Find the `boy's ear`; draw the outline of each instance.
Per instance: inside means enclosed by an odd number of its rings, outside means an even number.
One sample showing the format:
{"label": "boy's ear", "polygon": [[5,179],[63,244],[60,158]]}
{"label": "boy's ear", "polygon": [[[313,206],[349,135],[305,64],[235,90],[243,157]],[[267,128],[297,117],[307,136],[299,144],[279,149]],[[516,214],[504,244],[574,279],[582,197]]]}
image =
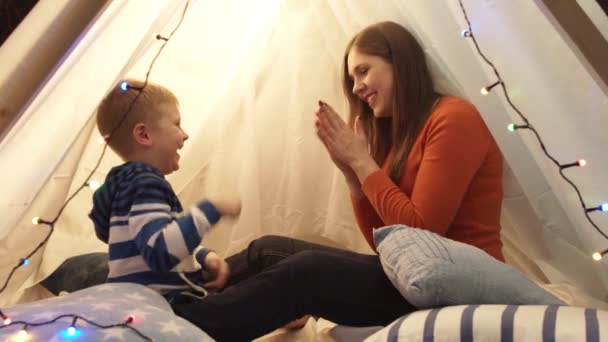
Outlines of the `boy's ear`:
{"label": "boy's ear", "polygon": [[132,132],[134,140],[139,144],[143,146],[151,146],[152,144],[152,140],[148,131],[148,129],[145,123],[140,123],[142,122],[136,124],[133,128]]}

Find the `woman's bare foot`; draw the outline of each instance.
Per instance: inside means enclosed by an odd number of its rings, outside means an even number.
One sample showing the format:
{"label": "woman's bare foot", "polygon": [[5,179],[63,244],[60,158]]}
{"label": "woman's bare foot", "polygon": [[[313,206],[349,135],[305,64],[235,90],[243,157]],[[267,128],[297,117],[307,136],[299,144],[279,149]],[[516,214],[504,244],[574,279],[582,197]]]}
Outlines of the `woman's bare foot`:
{"label": "woman's bare foot", "polygon": [[305,326],[308,320],[311,316],[309,315],[307,315],[300,318],[290,322],[284,326],[283,327],[283,328],[295,330],[295,329],[299,329]]}

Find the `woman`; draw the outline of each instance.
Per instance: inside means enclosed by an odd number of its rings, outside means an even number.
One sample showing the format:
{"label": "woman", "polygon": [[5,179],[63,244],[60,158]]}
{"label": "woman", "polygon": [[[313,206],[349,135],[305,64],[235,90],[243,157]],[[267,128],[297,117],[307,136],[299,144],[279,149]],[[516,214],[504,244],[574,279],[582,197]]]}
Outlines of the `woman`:
{"label": "woman", "polygon": [[396,23],[384,22],[368,28],[354,38],[348,46],[345,58],[343,85],[350,107],[350,128],[346,125],[329,105],[321,103],[317,116],[317,133],[335,164],[343,173],[350,188],[353,207],[358,224],[369,244],[373,249],[372,228],[395,224],[400,224],[427,229],[446,237],[476,246],[502,261],[499,218],[502,198],[502,155],[478,112],[471,104],[454,97],[443,97],[435,92],[422,49],[410,33]]}
{"label": "woman", "polygon": [[[499,220],[502,195],[502,158],[497,146],[479,114],[472,105],[458,98],[441,96],[435,92],[422,48],[406,29],[392,22],[383,22],[368,27],[354,37],[348,45],[344,58],[343,86],[350,105],[350,125],[346,124],[329,105],[321,102],[317,113],[317,134],[335,164],[344,174],[350,189],[354,213],[363,235],[373,249],[372,228],[398,223],[430,230],[447,237],[479,247],[502,261]],[[377,255],[365,255],[322,246],[284,237],[266,236],[252,242],[246,250],[227,259],[232,269],[230,284],[223,292],[212,294],[199,303],[173,304],[174,310],[219,340],[249,340],[267,333],[295,319],[308,314],[322,317],[339,324],[358,326],[384,325],[415,309],[395,289],[385,275]]]}

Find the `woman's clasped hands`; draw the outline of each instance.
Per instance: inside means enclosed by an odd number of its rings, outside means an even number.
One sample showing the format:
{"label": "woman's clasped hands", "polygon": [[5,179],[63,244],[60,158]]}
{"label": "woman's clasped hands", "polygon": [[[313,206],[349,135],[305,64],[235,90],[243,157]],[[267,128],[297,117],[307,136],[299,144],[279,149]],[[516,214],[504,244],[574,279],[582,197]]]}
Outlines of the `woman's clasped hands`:
{"label": "woman's clasped hands", "polygon": [[350,128],[331,106],[319,100],[319,107],[316,113],[316,133],[319,138],[326,148],[332,160],[340,170],[344,172],[352,168],[356,162],[372,158],[368,152],[368,145],[367,138],[364,133],[362,123],[357,116],[355,123],[355,130]]}

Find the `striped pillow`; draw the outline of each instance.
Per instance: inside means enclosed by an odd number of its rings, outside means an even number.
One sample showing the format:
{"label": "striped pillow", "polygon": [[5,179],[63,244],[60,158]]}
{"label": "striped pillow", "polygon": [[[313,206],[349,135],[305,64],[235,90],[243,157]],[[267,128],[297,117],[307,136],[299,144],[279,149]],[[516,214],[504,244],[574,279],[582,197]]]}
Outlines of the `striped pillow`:
{"label": "striped pillow", "polygon": [[563,304],[562,301],[531,281],[524,275],[513,268],[497,260],[479,248],[449,239],[429,231],[401,225],[393,225],[374,230],[374,239],[383,269],[386,275],[407,301],[418,308],[428,308],[469,304],[551,305]]}
{"label": "striped pillow", "polygon": [[440,341],[499,341],[503,342],[520,341],[552,341],[561,342],[574,341],[578,342],[582,341],[595,342],[608,340],[608,311],[577,307],[550,305],[461,305],[414,312],[404,316],[383,329],[368,337],[364,342],[387,341],[423,341],[427,342]]}

